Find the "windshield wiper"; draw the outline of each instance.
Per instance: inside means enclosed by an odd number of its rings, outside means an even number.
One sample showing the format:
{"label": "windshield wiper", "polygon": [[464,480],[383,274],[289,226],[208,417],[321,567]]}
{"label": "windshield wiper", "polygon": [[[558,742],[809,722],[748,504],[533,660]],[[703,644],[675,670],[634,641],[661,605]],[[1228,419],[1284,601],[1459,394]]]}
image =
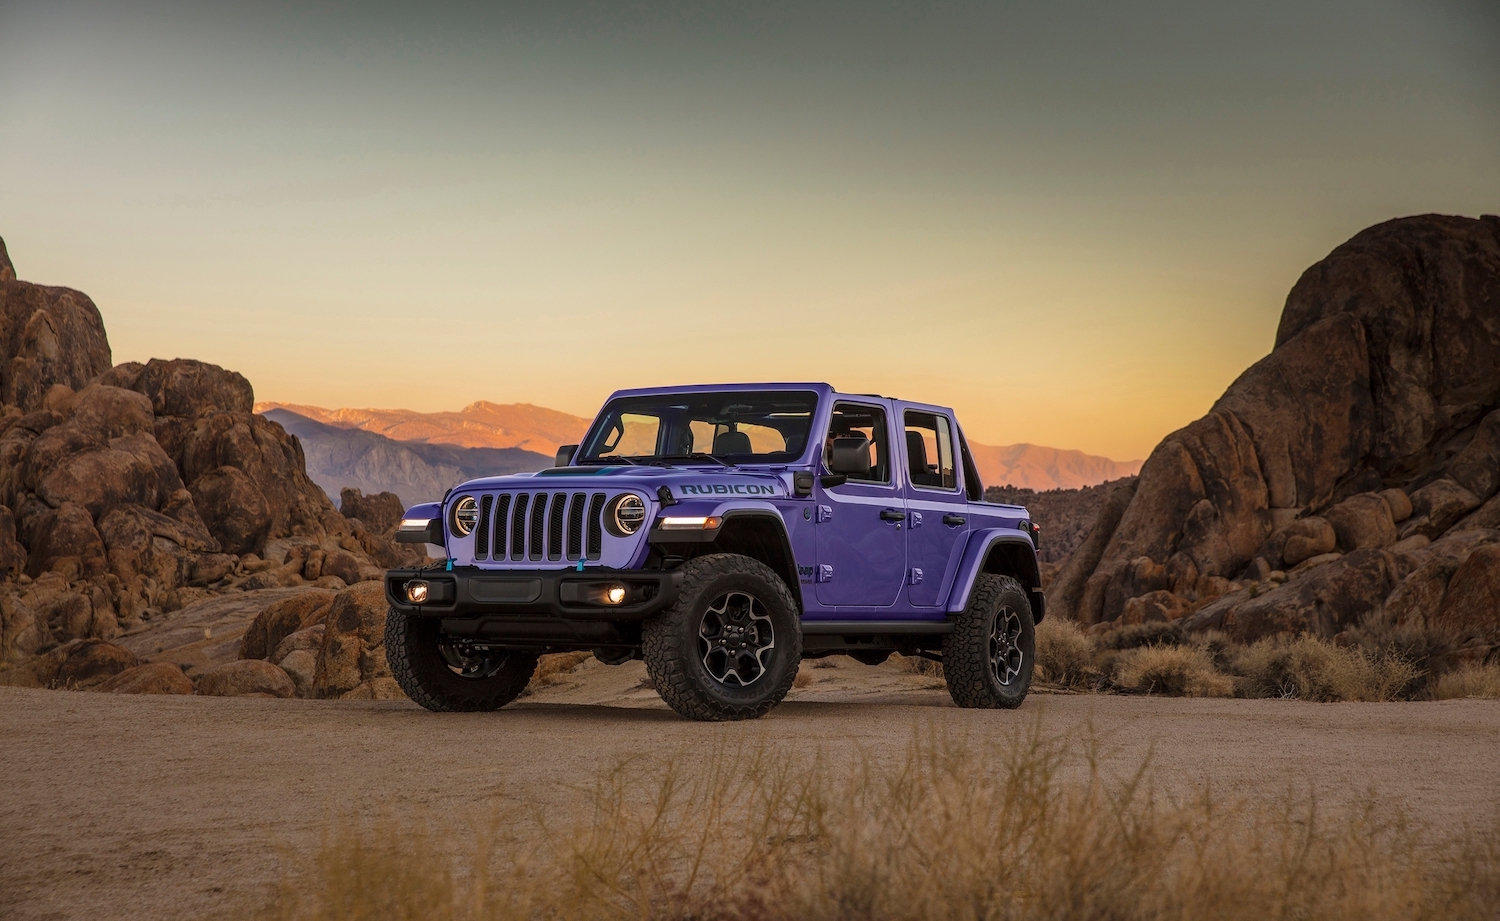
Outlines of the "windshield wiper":
{"label": "windshield wiper", "polygon": [[736,465],[714,455],[709,453],[695,452],[696,453],[669,455],[661,455],[657,459],[661,461],[668,461],[676,459],[684,460],[705,459],[710,460],[726,468],[734,469]]}

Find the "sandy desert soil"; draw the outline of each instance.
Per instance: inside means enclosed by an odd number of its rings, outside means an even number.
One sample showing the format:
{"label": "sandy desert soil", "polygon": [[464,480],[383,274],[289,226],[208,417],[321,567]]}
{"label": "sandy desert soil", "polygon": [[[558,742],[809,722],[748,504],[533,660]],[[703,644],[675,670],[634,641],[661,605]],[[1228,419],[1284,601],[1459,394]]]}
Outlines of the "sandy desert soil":
{"label": "sandy desert soil", "polygon": [[0,918],[188,918],[231,916],[267,901],[277,880],[312,852],[331,821],[380,814],[396,818],[451,816],[456,838],[504,801],[568,804],[596,771],[643,752],[689,757],[712,748],[767,743],[797,759],[858,749],[876,759],[899,758],[916,733],[935,727],[998,743],[1034,720],[1047,736],[1079,736],[1093,726],[1110,769],[1130,770],[1150,751],[1159,789],[1176,798],[1210,787],[1225,797],[1279,796],[1289,789],[1310,791],[1331,808],[1374,800],[1404,807],[1443,830],[1490,818],[1500,805],[1500,702],[1345,704],[1035,694],[1018,712],[958,711],[935,681],[887,665],[875,671],[841,659],[762,721],[711,726],[682,721],[642,685],[639,663],[613,668],[590,662],[569,678],[493,715],[436,715],[408,703],[125,696],[0,688]]}

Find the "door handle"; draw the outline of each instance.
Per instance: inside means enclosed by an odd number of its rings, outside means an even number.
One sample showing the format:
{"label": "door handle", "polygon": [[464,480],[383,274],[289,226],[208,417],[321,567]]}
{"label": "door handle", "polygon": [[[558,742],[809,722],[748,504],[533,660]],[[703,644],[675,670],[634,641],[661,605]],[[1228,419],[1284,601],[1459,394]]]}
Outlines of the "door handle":
{"label": "door handle", "polygon": [[960,526],[966,523],[966,519],[962,516],[949,514],[950,515],[944,515],[942,522],[947,525]]}
{"label": "door handle", "polygon": [[907,517],[905,512],[891,509],[885,509],[880,512],[880,518],[884,521],[892,521],[897,522],[904,521]]}

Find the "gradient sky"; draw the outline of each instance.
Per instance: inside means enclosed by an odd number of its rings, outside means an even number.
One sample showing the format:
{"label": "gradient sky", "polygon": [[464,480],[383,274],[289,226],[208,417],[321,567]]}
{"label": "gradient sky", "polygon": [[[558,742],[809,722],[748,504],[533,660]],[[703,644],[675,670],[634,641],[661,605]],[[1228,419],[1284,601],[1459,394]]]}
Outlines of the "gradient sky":
{"label": "gradient sky", "polygon": [[972,440],[1074,447],[1122,459],[1143,457],[1163,435],[1201,415],[1241,370],[1268,352],[1285,295],[1302,270],[1363,227],[1401,214],[1500,212],[1500,3],[1478,2],[879,4],[466,4],[86,4],[0,0],[0,230],[23,279],[83,289],[101,306],[117,361],[193,356],[244,372],[261,400],[451,410],[477,399],[531,402],[589,416],[615,387],[703,381],[801,379],[955,405]]}

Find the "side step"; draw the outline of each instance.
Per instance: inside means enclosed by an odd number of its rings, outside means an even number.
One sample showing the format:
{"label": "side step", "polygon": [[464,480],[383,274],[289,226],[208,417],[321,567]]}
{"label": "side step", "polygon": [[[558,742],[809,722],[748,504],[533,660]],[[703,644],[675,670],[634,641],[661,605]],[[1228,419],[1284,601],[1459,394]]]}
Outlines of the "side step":
{"label": "side step", "polygon": [[881,621],[865,620],[809,621],[803,620],[801,626],[803,635],[945,635],[953,632],[954,624],[949,621]]}

